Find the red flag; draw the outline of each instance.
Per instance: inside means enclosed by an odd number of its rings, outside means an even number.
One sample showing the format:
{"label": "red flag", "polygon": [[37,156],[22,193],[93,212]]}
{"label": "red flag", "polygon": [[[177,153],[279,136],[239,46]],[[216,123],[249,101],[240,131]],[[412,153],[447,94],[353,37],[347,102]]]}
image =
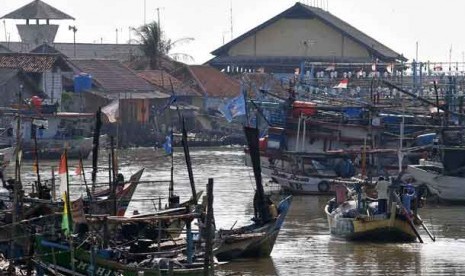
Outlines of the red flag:
{"label": "red flag", "polygon": [[349,79],[345,78],[341,80],[339,84],[333,87],[334,88],[341,88],[346,89],[348,85],[348,80]]}
{"label": "red flag", "polygon": [[68,190],[67,187],[67,170],[68,172],[67,163],[67,159],[66,152],[61,155],[58,172],[60,177],[60,193],[62,194]]}

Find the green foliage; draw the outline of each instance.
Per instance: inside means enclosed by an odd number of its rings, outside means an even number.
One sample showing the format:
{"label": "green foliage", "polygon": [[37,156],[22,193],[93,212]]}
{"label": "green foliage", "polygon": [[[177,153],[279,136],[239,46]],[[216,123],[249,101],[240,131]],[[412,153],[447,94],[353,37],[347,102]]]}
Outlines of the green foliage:
{"label": "green foliage", "polygon": [[169,56],[176,60],[185,59],[193,59],[189,55],[177,53],[172,55],[169,53],[174,46],[185,42],[192,41],[194,38],[184,38],[173,41],[164,37],[164,34],[157,23],[156,21],[143,25],[138,28],[133,29],[133,30],[138,38],[137,42],[140,44],[141,50],[146,58],[148,59],[148,65],[150,69],[156,69],[161,67],[161,58],[164,56]]}

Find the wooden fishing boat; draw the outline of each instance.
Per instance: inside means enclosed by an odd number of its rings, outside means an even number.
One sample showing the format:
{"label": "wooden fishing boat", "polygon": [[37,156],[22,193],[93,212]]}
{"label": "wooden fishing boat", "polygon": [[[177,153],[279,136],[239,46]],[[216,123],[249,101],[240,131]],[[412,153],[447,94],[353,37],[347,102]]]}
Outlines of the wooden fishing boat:
{"label": "wooden fishing boat", "polygon": [[117,192],[115,196],[116,200],[109,195],[110,192],[108,188],[107,193],[102,192],[91,200],[87,200],[87,205],[90,207],[89,212],[96,214],[109,214],[113,213],[119,216],[124,216],[127,208],[138,185],[145,168],[142,168],[131,176],[129,180],[124,185],[121,190]]}
{"label": "wooden fishing boat", "polygon": [[238,258],[249,258],[266,257],[270,255],[273,249],[275,242],[288,211],[291,203],[291,196],[288,196],[278,204],[278,216],[265,224],[258,223],[254,223],[250,225],[230,230],[218,230],[214,252],[215,255],[219,261],[227,261]]}
{"label": "wooden fishing boat", "polygon": [[[325,210],[331,235],[349,240],[366,241],[395,242],[412,242],[416,240],[423,242],[416,228],[421,225],[426,228],[416,212],[416,207],[412,205],[412,208],[403,206],[408,205],[417,200],[413,190],[404,193],[399,196],[395,190],[392,191],[391,196],[394,200],[380,203],[378,200],[371,199],[360,195],[361,191],[360,189],[348,200],[338,203],[336,199],[331,199],[325,207]],[[386,207],[382,207],[378,204],[385,204]]]}
{"label": "wooden fishing boat", "polygon": [[[404,215],[398,212],[397,207],[388,215],[384,214],[380,215],[357,215],[353,217],[347,217],[346,214],[355,209],[356,202],[354,200],[346,202],[341,206],[334,210],[330,209],[328,204],[325,209],[331,234],[340,237],[350,240],[391,241],[404,241],[408,242],[415,241],[417,237],[411,226],[408,218]],[[371,206],[372,209],[377,207]]]}
{"label": "wooden fishing boat", "polygon": [[437,156],[434,160],[421,159],[419,165],[410,165],[407,167],[406,178],[412,178],[413,185],[426,185],[429,194],[437,197],[440,202],[455,204],[465,204],[465,191],[464,187],[465,179],[465,147],[462,145],[465,135],[461,133],[453,136],[456,140],[454,139],[455,145],[435,146]]}
{"label": "wooden fishing boat", "polygon": [[258,139],[258,129],[248,127],[244,127],[245,132],[248,143],[253,166],[256,186],[256,192],[254,198],[254,211],[253,224],[230,230],[219,230],[215,239],[214,253],[219,261],[231,260],[236,258],[259,257],[265,257],[270,255],[273,249],[275,242],[290,206],[292,197],[290,196],[281,201],[277,207],[269,198],[265,196],[262,183]]}
{"label": "wooden fishing boat", "polygon": [[127,276],[150,275],[200,275],[203,271],[203,261],[188,261],[185,256],[179,255],[175,258],[169,255],[175,254],[168,252],[157,252],[147,253],[144,260],[139,262],[128,262],[127,257],[116,249],[99,249],[101,250],[83,249],[82,247],[70,248],[69,243],[50,240],[38,235],[36,239],[36,252],[34,260],[38,267],[38,271],[58,272],[64,275],[89,275],[91,272],[94,275],[122,275]]}

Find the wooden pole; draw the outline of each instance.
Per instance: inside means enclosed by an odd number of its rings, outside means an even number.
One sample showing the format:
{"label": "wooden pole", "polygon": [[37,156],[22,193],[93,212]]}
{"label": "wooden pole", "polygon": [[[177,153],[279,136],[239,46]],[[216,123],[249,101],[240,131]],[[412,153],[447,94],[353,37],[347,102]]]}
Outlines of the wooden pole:
{"label": "wooden pole", "polygon": [[206,276],[210,275],[214,275],[213,266],[214,268],[213,262],[213,258],[212,245],[213,241],[212,232],[214,218],[213,213],[213,189],[214,183],[213,178],[209,178],[207,186],[207,211],[206,218],[205,237],[206,239],[204,265],[204,275]]}
{"label": "wooden pole", "polygon": [[[42,190],[41,189],[41,184],[40,173],[39,158],[39,154],[37,140],[37,127],[35,127],[34,136],[33,135],[34,141],[34,149],[35,161],[35,165],[37,180],[38,189]],[[39,194],[40,196],[40,192],[39,190]]]}
{"label": "wooden pole", "polygon": [[193,237],[191,225],[191,219],[187,219],[186,222],[186,231],[187,249],[186,248],[187,256],[187,260],[188,264],[192,264],[193,260],[193,254],[194,256],[193,247]]}
{"label": "wooden pole", "polygon": [[92,192],[96,191],[95,190],[95,185],[97,173],[99,146],[100,131],[102,123],[101,120],[101,109],[100,107],[96,113],[96,123],[94,131],[93,139],[92,158]]}
{"label": "wooden pole", "polygon": [[51,185],[52,197],[53,201],[56,201],[56,192],[55,175],[55,167],[52,166],[51,169],[52,170],[51,173],[52,174]]}
{"label": "wooden pole", "polygon": [[112,179],[112,171],[111,152],[108,156],[108,172],[109,182],[110,196],[109,198],[111,202],[111,209],[112,215],[116,215],[117,211],[116,196],[116,183],[114,183],[114,179]]}

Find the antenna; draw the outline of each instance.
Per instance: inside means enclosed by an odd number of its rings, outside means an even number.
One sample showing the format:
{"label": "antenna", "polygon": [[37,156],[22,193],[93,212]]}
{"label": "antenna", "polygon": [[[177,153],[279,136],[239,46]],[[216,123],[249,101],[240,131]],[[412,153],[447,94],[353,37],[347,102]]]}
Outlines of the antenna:
{"label": "antenna", "polygon": [[232,0],[230,0],[230,28],[231,36],[231,40],[233,40],[233,11]]}
{"label": "antenna", "polygon": [[9,40],[7,39],[7,35],[6,22],[4,18],[3,22],[5,35],[5,41]]}
{"label": "antenna", "polygon": [[156,8],[157,12],[157,20],[159,31],[159,33],[161,33],[161,29],[160,16],[160,9],[164,9],[164,7],[158,7]]}

